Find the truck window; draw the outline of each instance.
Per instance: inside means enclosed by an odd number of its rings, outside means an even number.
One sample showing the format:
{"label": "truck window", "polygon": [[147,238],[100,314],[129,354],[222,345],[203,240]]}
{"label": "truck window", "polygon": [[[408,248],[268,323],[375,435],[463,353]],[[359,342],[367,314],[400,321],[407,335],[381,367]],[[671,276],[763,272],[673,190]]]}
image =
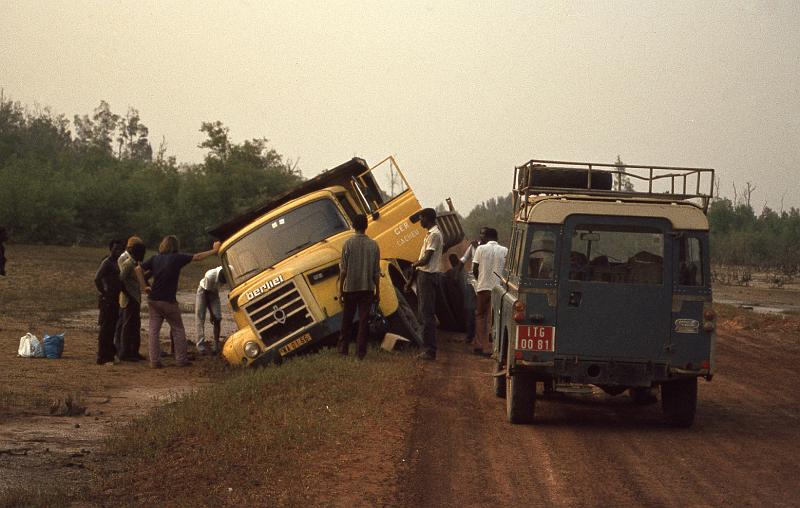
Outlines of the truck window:
{"label": "truck window", "polygon": [[531,278],[538,279],[552,279],[554,276],[554,266],[555,234],[551,231],[544,231],[538,230],[533,232],[528,258],[528,274]]}
{"label": "truck window", "polygon": [[232,286],[238,285],[304,248],[350,228],[347,222],[333,201],[326,199],[321,199],[300,206],[262,225],[239,240],[226,250],[223,256],[223,260],[233,278]]}
{"label": "truck window", "polygon": [[703,277],[703,270],[701,246],[700,239],[695,237],[689,237],[685,236],[679,240],[679,252],[678,279],[680,285],[691,286],[701,286],[704,284]]}
{"label": "truck window", "polygon": [[340,204],[344,210],[346,214],[350,219],[351,223],[355,218],[358,214],[353,206],[352,206],[345,193],[336,194],[338,200]]}
{"label": "truck window", "polygon": [[630,284],[663,284],[664,265],[663,261],[664,249],[664,234],[655,228],[596,225],[577,225],[572,234],[569,259],[569,280]]}
{"label": "truck window", "polygon": [[391,159],[387,159],[359,177],[362,187],[362,191],[374,209],[378,209],[404,192],[408,190],[408,186],[404,178]]}

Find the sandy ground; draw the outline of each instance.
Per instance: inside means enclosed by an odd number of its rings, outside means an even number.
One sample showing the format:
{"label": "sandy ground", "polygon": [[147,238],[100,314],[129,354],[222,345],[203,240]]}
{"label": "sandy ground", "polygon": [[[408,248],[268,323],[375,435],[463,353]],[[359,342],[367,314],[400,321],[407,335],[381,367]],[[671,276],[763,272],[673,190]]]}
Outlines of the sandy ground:
{"label": "sandy ground", "polygon": [[[97,310],[88,310],[66,316],[49,327],[66,333],[64,356],[58,360],[19,358],[12,340],[3,340],[4,347],[0,354],[0,368],[4,385],[24,386],[32,399],[42,399],[34,403],[21,399],[0,421],[0,487],[24,481],[32,470],[54,481],[78,490],[88,482],[95,465],[95,454],[101,449],[103,440],[113,436],[114,428],[144,414],[155,405],[166,403],[207,383],[202,371],[222,359],[196,356],[195,365],[189,368],[176,368],[171,357],[165,358],[166,369],[151,370],[145,362],[98,365],[94,364],[97,328]],[[183,313],[183,320],[190,340],[195,337],[194,292],[180,292],[178,297]],[[72,416],[51,416],[49,406],[64,398],[65,393],[75,398],[86,413]],[[224,310],[222,337],[235,331],[228,308]],[[168,325],[162,327],[162,350],[169,351]],[[141,353],[146,355],[146,332],[143,328]],[[147,325],[147,311],[143,309],[143,327]],[[206,324],[207,337],[211,335],[210,325]]]}
{"label": "sandy ground", "polygon": [[672,430],[662,422],[660,404],[643,407],[634,406],[625,395],[613,397],[597,392],[582,396],[557,396],[537,401],[536,424],[515,426],[506,421],[504,400],[494,397],[491,378],[492,362],[466,353],[466,346],[446,343],[438,362],[429,365],[418,388],[416,421],[405,452],[410,465],[404,474],[399,506],[726,506],[797,506],[800,495],[798,456],[800,452],[800,397],[794,388],[800,380],[796,366],[800,356],[800,327],[797,323],[768,333],[739,330],[734,321],[720,327],[717,345],[717,373],[712,382],[700,381],[697,416],[693,428]]}
{"label": "sandy ground", "polygon": [[[459,336],[440,332],[442,347],[438,362],[424,364],[422,377],[402,402],[403,411],[374,440],[331,456],[317,473],[320,483],[320,505],[361,506],[520,506],[524,504],[556,506],[797,506],[800,487],[796,480],[800,450],[800,397],[794,387],[800,379],[795,365],[800,358],[800,327],[796,318],[767,331],[744,329],[735,320],[720,325],[717,343],[717,374],[712,382],[700,381],[698,416],[692,429],[670,429],[662,423],[660,406],[636,407],[623,395],[613,398],[601,393],[539,399],[536,424],[519,427],[506,422],[504,401],[492,395],[491,361],[468,354],[466,344],[448,341]],[[143,364],[93,365],[96,336],[95,310],[66,317],[59,325],[67,332],[67,349],[62,360],[34,360],[17,358],[6,346],[0,354],[3,382],[24,386],[39,398],[73,385],[91,387],[80,395],[88,413],[82,416],[48,416],[47,408],[32,409],[24,405],[0,421],[0,487],[30,477],[31,472],[77,491],[85,487],[98,467],[103,440],[114,435],[114,429],[155,406],[209,382],[202,370],[216,359],[200,358],[189,370],[170,367],[154,372]],[[796,292],[751,293],[743,294],[749,299],[796,305]],[[182,307],[190,311],[193,293],[181,293]],[[185,323],[192,337],[193,318],[185,315]],[[233,328],[229,320],[223,335]]]}

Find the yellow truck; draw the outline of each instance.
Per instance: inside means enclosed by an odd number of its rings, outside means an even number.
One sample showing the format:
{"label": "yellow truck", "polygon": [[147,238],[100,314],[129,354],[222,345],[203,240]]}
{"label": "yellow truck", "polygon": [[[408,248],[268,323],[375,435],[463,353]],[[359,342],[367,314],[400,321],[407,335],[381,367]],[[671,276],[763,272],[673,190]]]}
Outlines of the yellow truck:
{"label": "yellow truck", "polygon": [[[279,363],[288,356],[317,349],[337,336],[340,330],[342,309],[337,290],[338,266],[344,242],[353,235],[352,220],[358,213],[368,216],[367,235],[377,241],[381,250],[380,310],[388,318],[389,330],[419,343],[418,323],[412,306],[414,297],[403,293],[406,268],[418,258],[425,233],[416,215],[421,206],[393,157],[388,157],[370,169],[362,158],[354,158],[305,182],[270,201],[210,230],[210,234],[221,241],[220,256],[230,289],[229,298],[238,331],[226,340],[222,353],[229,363],[246,366]],[[443,233],[446,248],[461,241],[464,233],[452,206],[450,211],[440,212],[437,221]]]}

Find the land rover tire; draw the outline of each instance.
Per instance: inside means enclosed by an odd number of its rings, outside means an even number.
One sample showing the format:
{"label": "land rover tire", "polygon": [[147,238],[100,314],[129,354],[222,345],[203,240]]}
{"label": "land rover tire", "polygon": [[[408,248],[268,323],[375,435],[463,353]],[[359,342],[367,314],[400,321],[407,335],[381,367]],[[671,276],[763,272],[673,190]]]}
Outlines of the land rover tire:
{"label": "land rover tire", "polygon": [[395,288],[398,305],[397,309],[388,319],[389,331],[406,338],[410,340],[412,344],[417,346],[421,344],[420,325],[415,313],[400,290]]}
{"label": "land rover tire", "polygon": [[495,363],[495,375],[493,379],[494,392],[497,397],[502,398],[506,398],[506,374],[500,375],[498,374],[505,371],[505,365],[499,361]]}
{"label": "land rover tire", "polygon": [[639,406],[643,406],[653,404],[657,402],[657,398],[653,392],[654,390],[649,387],[632,387],[628,389],[628,394],[633,404]]}
{"label": "land rover tire", "polygon": [[692,425],[696,411],[697,399],[697,378],[694,377],[665,382],[661,384],[662,409],[666,420],[670,426],[687,428]]}
{"label": "land rover tire", "polygon": [[534,418],[536,399],[536,378],[528,374],[518,373],[514,375],[506,377],[506,406],[508,419],[511,423],[518,424],[524,424],[531,423]]}

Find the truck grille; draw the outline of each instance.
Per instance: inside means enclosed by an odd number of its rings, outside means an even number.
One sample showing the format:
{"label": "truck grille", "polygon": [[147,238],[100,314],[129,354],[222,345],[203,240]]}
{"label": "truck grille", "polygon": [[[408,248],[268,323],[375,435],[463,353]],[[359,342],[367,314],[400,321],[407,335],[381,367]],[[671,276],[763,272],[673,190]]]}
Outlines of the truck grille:
{"label": "truck grille", "polygon": [[307,307],[294,282],[291,281],[268,293],[260,299],[244,307],[254,327],[265,345],[269,346],[280,339],[290,336],[313,323],[313,319],[309,312]]}

